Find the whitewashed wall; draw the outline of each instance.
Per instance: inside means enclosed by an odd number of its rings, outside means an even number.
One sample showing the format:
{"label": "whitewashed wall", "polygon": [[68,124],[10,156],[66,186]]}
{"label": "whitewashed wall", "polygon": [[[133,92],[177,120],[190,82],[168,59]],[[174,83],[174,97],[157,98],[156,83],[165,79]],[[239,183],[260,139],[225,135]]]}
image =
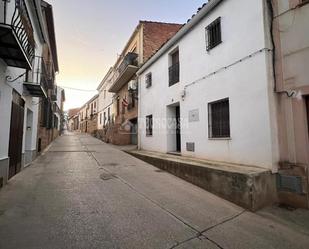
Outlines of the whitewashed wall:
{"label": "whitewashed wall", "polygon": [[[13,82],[9,82],[6,80],[6,76],[9,76],[13,79],[26,72],[24,71],[26,70],[13,67],[8,67],[2,59],[0,59],[0,123],[1,121],[0,130],[0,160],[8,157],[9,138],[10,130],[11,110],[12,94],[13,88],[21,95],[25,102],[24,115],[24,124],[23,143],[22,152],[24,155],[26,151],[36,151],[37,141],[38,115],[38,104],[40,100],[39,98],[34,98],[25,94],[23,87],[24,77],[20,78]],[[32,9],[28,3],[28,1],[25,1],[28,7],[29,15],[33,25],[34,31],[34,37],[36,46],[35,49],[35,56],[41,56],[42,52],[43,42],[40,37],[39,32],[36,25],[38,21],[33,15]],[[32,112],[32,116],[31,133],[27,133],[27,127],[29,126],[29,122],[27,125],[27,110],[29,110]],[[8,19],[12,15],[14,8],[15,1],[11,1],[8,5]],[[30,143],[26,145],[26,141],[30,141]]]}
{"label": "whitewashed wall", "polygon": [[[99,93],[98,104],[99,102],[98,109],[98,129],[103,129],[104,121],[104,112],[106,116],[106,119],[108,119],[108,108],[110,108],[110,114],[112,117],[113,111],[113,105],[112,107],[113,99],[113,93],[111,93],[108,91],[113,81],[113,72],[109,73],[102,83],[99,89],[98,88]],[[102,117],[102,122],[100,122],[100,114]]]}
{"label": "whitewashed wall", "polygon": [[[167,106],[179,102],[182,121],[181,128],[182,154],[201,158],[245,164],[256,165],[276,171],[276,164],[278,160],[278,151],[276,137],[276,128],[271,119],[275,116],[274,97],[272,91],[271,67],[269,66],[270,52],[262,52],[251,58],[201,81],[187,88],[184,102],[181,97],[181,92],[186,85],[236,61],[256,51],[268,47],[269,43],[266,39],[268,30],[264,26],[264,1],[231,0],[225,1],[216,8],[175,45],[170,51],[166,53],[140,76],[139,83],[140,94],[139,113],[139,143],[141,149],[163,152],[168,152],[172,147],[166,127],[159,128],[155,124],[152,138],[145,135],[145,116],[152,114],[156,124],[156,119],[164,119],[169,117]],[[229,97],[230,105],[230,117],[231,139],[208,139],[208,103]],[[205,27],[219,17],[221,17],[222,37],[222,43],[208,52],[206,50]],[[168,53],[177,47],[179,48],[180,60],[180,82],[168,88]],[[199,113],[199,122],[188,122],[189,111],[197,109]],[[148,90],[145,86],[145,74],[152,72],[153,84]],[[186,152],[186,142],[195,142],[195,152]]]}

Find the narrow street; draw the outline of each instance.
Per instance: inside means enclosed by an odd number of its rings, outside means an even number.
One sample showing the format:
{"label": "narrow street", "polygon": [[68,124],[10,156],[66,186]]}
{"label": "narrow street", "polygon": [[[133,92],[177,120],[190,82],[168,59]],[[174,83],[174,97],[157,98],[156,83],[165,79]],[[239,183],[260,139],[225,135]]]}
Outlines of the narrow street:
{"label": "narrow street", "polygon": [[309,218],[296,209],[292,215],[302,215],[301,223],[290,223],[272,215],[272,208],[254,214],[215,196],[193,185],[164,172],[90,136],[71,133],[58,138],[49,149],[26,169],[9,181],[8,185],[0,191],[0,249],[45,248],[173,248],[245,248],[281,248],[305,249],[309,248],[309,231],[304,228]]}

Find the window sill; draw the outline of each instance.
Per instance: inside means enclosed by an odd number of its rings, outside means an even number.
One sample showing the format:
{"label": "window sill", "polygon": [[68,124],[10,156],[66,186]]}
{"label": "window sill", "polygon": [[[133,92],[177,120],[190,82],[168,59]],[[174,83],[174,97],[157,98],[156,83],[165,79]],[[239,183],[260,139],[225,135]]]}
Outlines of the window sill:
{"label": "window sill", "polygon": [[169,84],[169,87],[171,87],[179,83],[180,81],[177,82],[172,84]]}
{"label": "window sill", "polygon": [[232,140],[232,138],[230,137],[222,137],[218,138],[208,138],[208,140]]}
{"label": "window sill", "polygon": [[151,138],[149,137],[153,137],[153,135],[146,135],[146,137]]}
{"label": "window sill", "polygon": [[221,44],[222,44],[222,41],[219,42],[215,44],[216,45],[211,46],[208,48],[206,48],[207,53],[211,53],[210,52]]}

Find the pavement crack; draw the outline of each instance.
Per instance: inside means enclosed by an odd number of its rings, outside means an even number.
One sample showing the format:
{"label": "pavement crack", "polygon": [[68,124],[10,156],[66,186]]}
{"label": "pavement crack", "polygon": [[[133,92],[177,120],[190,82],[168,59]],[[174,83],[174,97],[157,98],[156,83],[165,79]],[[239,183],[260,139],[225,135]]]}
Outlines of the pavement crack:
{"label": "pavement crack", "polygon": [[[174,213],[162,206],[158,203],[141,192],[129,183],[119,176],[117,176],[117,179],[127,186],[136,193],[143,197],[143,198],[147,200],[161,209],[167,213],[172,216],[183,224],[188,227],[199,235],[202,233],[199,231],[190,224],[176,215]],[[113,173],[109,170],[104,167],[101,166],[99,162],[93,154],[92,152],[91,154],[92,158],[93,158],[99,167],[108,173],[112,175]]]}
{"label": "pavement crack", "polygon": [[248,210],[243,210],[237,214],[230,217],[216,224],[205,229],[200,232],[203,233],[204,233],[214,228],[226,223],[231,221],[237,218],[246,212]]}
{"label": "pavement crack", "polygon": [[[212,243],[216,246],[221,249],[225,249],[213,240],[209,238],[205,235],[203,233],[215,227],[231,220],[237,217],[243,213],[244,213],[244,211],[213,226],[202,231],[200,231],[177,215],[173,213],[173,212],[162,206],[157,202],[147,196],[141,192],[132,185],[119,176],[117,176],[117,179],[121,182],[127,186],[136,193],[159,208],[173,217],[177,220],[184,225],[188,227],[192,230],[196,232],[196,235],[189,238],[183,241],[175,243],[172,247],[168,248],[170,249],[175,248],[192,240],[197,239],[203,237],[207,240]],[[114,173],[102,166],[95,156],[91,151],[90,154],[92,158],[93,158],[98,166],[109,174],[113,174]],[[88,149],[86,145],[84,146]]]}

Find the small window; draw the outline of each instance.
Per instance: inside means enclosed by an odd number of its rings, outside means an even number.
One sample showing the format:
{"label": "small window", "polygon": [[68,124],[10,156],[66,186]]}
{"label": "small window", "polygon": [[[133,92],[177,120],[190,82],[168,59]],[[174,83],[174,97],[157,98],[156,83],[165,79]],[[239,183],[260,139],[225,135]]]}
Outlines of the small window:
{"label": "small window", "polygon": [[100,126],[102,123],[102,113],[100,113]]}
{"label": "small window", "polygon": [[[116,105],[117,111],[117,117],[120,113],[120,101],[118,96],[117,98],[117,107]],[[108,116],[109,116],[109,115],[108,114]]]}
{"label": "small window", "polygon": [[152,115],[148,115],[147,117],[146,115],[146,136],[152,136],[153,134],[153,117]]}
{"label": "small window", "polygon": [[148,88],[152,86],[152,73],[148,73],[145,77],[146,88]]}
{"label": "small window", "polygon": [[221,19],[220,17],[216,19],[216,20],[206,27],[206,45],[207,51],[208,51],[220,44],[222,42],[221,37]]}
{"label": "small window", "polygon": [[208,117],[209,129],[209,138],[229,138],[230,136],[230,122],[229,103],[229,99],[225,99],[210,103],[208,105],[209,119]]}
{"label": "small window", "polygon": [[180,72],[179,54],[179,50],[178,50],[174,52],[170,55],[170,59],[169,76],[169,86],[171,86],[179,82],[180,76],[179,78]]}

